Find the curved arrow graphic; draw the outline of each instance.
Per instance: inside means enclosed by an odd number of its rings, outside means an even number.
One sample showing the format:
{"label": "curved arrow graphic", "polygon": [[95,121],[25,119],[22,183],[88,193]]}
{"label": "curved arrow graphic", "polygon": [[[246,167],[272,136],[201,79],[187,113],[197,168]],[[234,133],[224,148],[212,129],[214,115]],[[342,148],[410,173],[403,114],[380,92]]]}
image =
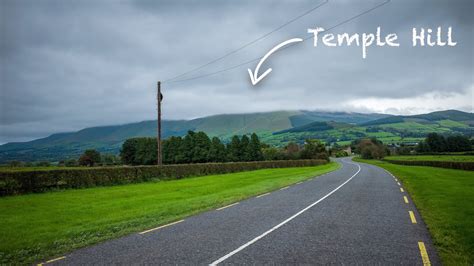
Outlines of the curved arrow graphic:
{"label": "curved arrow graphic", "polygon": [[250,76],[251,81],[254,86],[259,82],[267,75],[272,71],[272,68],[267,69],[262,75],[258,76],[258,72],[263,62],[273,53],[284,46],[289,44],[291,43],[300,42],[304,40],[300,38],[295,38],[284,41],[273,48],[261,59],[256,68],[254,72],[252,73],[251,69],[247,69]]}

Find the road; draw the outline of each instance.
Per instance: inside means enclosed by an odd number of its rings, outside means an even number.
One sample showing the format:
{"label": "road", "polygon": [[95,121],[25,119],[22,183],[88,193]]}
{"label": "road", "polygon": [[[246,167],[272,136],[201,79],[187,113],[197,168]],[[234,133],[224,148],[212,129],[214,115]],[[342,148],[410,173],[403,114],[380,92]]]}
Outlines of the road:
{"label": "road", "polygon": [[81,265],[114,264],[120,265],[139,264],[290,264],[394,264],[420,265],[430,262],[433,266],[440,263],[425,225],[407,193],[392,175],[379,167],[361,163],[354,163],[348,158],[336,160],[343,165],[339,170],[263,195],[245,200],[233,205],[196,215],[170,225],[131,235],[74,251],[47,264]]}

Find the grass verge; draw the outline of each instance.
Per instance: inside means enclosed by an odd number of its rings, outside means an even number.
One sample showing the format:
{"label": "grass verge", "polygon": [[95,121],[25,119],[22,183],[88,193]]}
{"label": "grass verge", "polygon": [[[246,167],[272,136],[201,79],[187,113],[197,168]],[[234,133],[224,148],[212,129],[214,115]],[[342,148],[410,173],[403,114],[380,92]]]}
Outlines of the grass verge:
{"label": "grass verge", "polygon": [[158,226],[201,212],[229,204],[253,196],[270,191],[335,170],[340,166],[336,163],[332,162],[322,166],[269,169],[218,175],[213,175],[169,181],[155,182],[108,187],[102,187],[37,194],[33,194],[0,198],[0,264],[24,264],[63,254],[74,249],[124,235]]}
{"label": "grass verge", "polygon": [[474,259],[474,171],[469,171],[419,166],[410,166],[398,165],[376,160],[364,160],[357,157],[356,161],[372,164],[383,168],[389,171],[400,179],[405,187],[423,218],[424,222],[426,223],[443,264],[448,265],[473,265]]}

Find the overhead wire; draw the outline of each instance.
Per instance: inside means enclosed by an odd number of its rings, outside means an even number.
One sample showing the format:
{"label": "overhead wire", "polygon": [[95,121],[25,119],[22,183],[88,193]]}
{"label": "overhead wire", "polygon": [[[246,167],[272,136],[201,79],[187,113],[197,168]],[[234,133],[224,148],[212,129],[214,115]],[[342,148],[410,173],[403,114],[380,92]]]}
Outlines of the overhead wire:
{"label": "overhead wire", "polygon": [[[216,71],[205,74],[192,77],[183,79],[174,80],[170,81],[168,79],[167,83],[175,83],[189,81],[199,79],[218,74],[235,69],[248,64],[256,62],[262,59],[263,56],[229,67]],[[321,32],[329,32],[335,28],[347,23],[364,15],[389,3],[392,0],[386,0],[386,1],[349,18],[338,23],[326,29]],[[277,52],[291,47],[299,43],[293,43],[284,47],[277,51]],[[310,37],[303,38],[303,42],[309,39],[313,39],[313,36],[308,36]]]}
{"label": "overhead wire", "polygon": [[281,29],[303,17],[313,12],[329,2],[329,0],[325,0],[325,1],[318,5],[293,18],[283,24],[272,30],[257,38],[245,44],[240,47],[225,54],[206,63],[180,74],[164,80],[163,82],[169,82],[177,79],[191,73],[206,67],[223,59],[242,50],[247,47],[267,37],[277,31]]}

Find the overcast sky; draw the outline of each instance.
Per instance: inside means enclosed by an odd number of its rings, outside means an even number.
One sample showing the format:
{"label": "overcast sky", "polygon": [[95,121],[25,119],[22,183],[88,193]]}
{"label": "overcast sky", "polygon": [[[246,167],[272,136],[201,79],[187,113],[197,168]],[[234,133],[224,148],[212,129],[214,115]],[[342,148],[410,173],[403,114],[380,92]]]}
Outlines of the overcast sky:
{"label": "overcast sky", "polygon": [[[318,5],[325,0],[291,1],[92,1],[0,0],[0,143],[29,140],[58,132],[78,130],[90,126],[119,124],[154,119],[156,80],[165,80],[199,66],[238,48]],[[474,2],[469,0],[442,1],[424,0],[393,0],[388,4],[334,29],[331,33],[374,33],[379,25],[382,29],[382,36],[391,33],[398,34],[400,47],[368,47],[367,59],[362,58],[361,47],[313,47],[312,39],[275,54],[262,65],[261,73],[270,67],[274,70],[255,87],[251,85],[247,68],[256,68],[256,62],[214,75],[188,81],[163,84],[163,114],[165,119],[189,119],[213,114],[281,110],[326,110],[412,114],[448,109],[473,111],[473,92]],[[308,28],[324,27],[328,28],[383,2],[379,0],[352,1],[344,0],[330,0],[327,4],[256,43],[218,62],[183,77],[190,78],[221,70],[262,56],[276,45],[288,39],[309,37]],[[456,47],[411,47],[411,32],[413,27],[434,28],[442,26],[445,33],[450,25]]]}

